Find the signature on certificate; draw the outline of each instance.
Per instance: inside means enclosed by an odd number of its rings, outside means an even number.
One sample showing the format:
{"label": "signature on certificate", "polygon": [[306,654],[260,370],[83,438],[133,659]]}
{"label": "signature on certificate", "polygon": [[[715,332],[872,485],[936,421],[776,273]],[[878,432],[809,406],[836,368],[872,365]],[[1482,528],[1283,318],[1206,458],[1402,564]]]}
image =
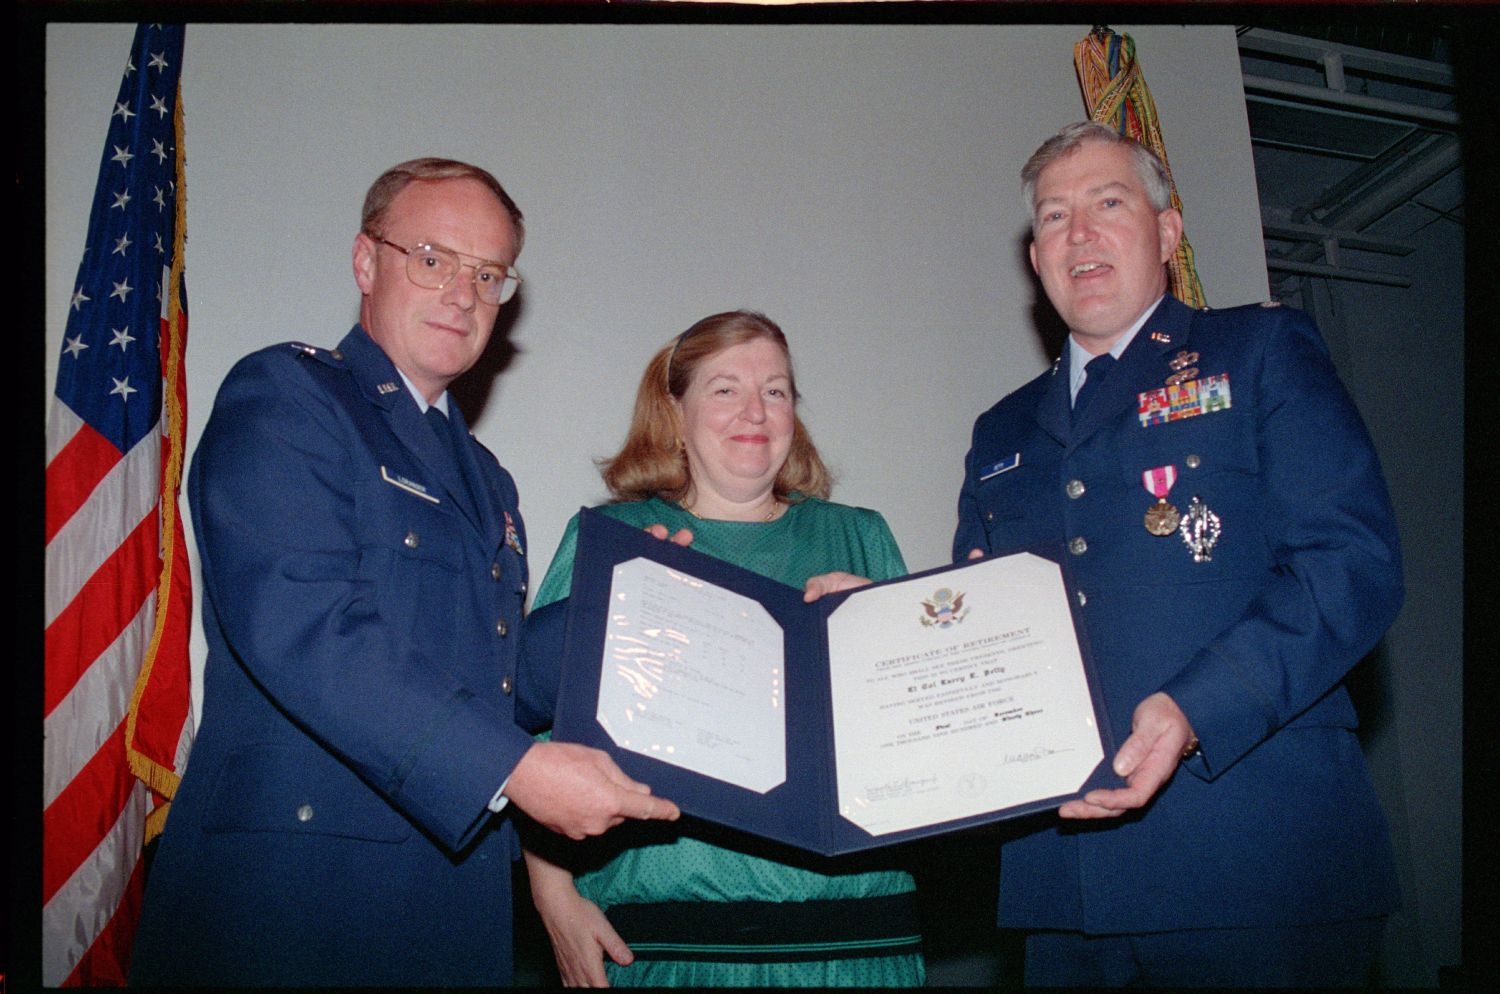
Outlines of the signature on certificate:
{"label": "signature on certificate", "polygon": [[1000,765],[1008,765],[1035,762],[1057,754],[1075,751],[1071,748],[1055,749],[1046,746],[1038,745],[1024,752],[1004,754]]}

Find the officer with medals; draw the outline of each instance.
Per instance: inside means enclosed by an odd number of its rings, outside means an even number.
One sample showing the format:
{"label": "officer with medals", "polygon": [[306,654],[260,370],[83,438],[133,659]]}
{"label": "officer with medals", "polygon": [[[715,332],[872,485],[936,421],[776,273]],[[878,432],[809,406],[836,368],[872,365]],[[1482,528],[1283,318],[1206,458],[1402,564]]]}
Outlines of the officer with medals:
{"label": "officer with medals", "polygon": [[514,294],[523,232],[521,211],[489,172],[451,159],[418,159],[392,167],[370,187],[351,257],[361,301],[359,322],[333,351],[288,342],[245,357],[226,377],[193,460],[188,492],[200,551],[208,652],[201,728],[152,868],[134,951],[131,983],[149,986],[495,986],[512,980],[510,876],[518,851],[509,804],[573,839],[598,834],[628,818],[676,818],[677,808],[626,777],[604,753],[574,744],[534,742],[528,731],[547,723],[548,682],[519,672],[527,571],[524,532],[512,478],[469,433],[447,389],[484,351],[501,306]]}
{"label": "officer with medals", "polygon": [[1342,679],[1385,633],[1403,601],[1401,566],[1393,513],[1371,442],[1313,324],[1300,312],[1268,305],[1195,312],[1167,295],[1166,269],[1183,230],[1164,167],[1148,149],[1098,124],[1070,125],[1041,146],[1021,172],[1033,224],[1030,258],[1049,299],[1071,332],[1059,363],[985,412],[976,422],[959,504],[955,559],[1049,545],[1061,551],[1096,664],[1123,786],[1095,791],[1024,823],[1002,850],[999,922],[1026,931],[1026,980],[1033,986],[1364,986],[1378,953],[1385,917],[1399,902],[1389,835],[1354,732],[1356,718]]}

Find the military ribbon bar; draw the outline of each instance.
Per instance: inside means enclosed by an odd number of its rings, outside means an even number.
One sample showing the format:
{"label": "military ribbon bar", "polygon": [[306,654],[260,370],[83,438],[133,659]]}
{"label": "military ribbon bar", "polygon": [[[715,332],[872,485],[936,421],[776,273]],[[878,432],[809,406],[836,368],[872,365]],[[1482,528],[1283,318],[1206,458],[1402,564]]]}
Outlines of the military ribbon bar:
{"label": "military ribbon bar", "polygon": [[505,526],[504,535],[504,543],[518,555],[524,556],[524,551],[519,543],[517,530],[510,512],[503,511]]}
{"label": "military ribbon bar", "polygon": [[1138,416],[1142,426],[1156,425],[1231,408],[1230,377],[1226,373],[1138,393]]}

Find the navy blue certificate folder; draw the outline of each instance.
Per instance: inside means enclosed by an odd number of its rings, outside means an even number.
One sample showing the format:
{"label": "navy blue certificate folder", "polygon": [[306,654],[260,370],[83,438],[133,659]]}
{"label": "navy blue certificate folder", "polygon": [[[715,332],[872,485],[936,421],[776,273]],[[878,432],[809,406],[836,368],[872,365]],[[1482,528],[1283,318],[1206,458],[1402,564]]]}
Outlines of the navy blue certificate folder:
{"label": "navy blue certificate folder", "polygon": [[[577,742],[606,750],[630,777],[651,785],[654,793],[672,799],[688,814],[827,856],[859,851],[1045,810],[1094,788],[1122,784],[1109,765],[1114,749],[1082,631],[1069,607],[1102,757],[1078,790],[954,818],[872,833],[841,814],[836,767],[835,702],[830,672],[829,619],[842,603],[886,586],[922,579],[913,590],[938,591],[936,598],[914,606],[910,620],[930,627],[964,620],[963,597],[956,608],[942,597],[963,586],[969,563],[932,570],[804,603],[802,591],[653,536],[586,508],[581,513],[571,596],[566,604],[561,677],[553,730],[556,740]],[[785,779],[764,791],[749,789],[619,744],[598,717],[603,682],[612,676],[605,643],[620,623],[610,599],[617,566],[642,559],[757,602],[783,631],[785,693],[779,698],[785,733]],[[1019,776],[1020,766],[1042,754],[1022,749],[984,762],[984,776]],[[913,790],[912,777],[896,776],[875,786],[876,798]],[[945,775],[941,768],[914,786],[928,790]],[[913,726],[942,717],[937,711],[910,721]],[[991,727],[1003,720],[1000,711],[981,717]],[[861,715],[845,716],[844,727],[861,720]],[[1019,704],[1006,719],[1023,717]],[[1061,557],[1036,553],[1054,563]],[[1087,764],[1092,750],[1079,753]],[[971,711],[992,705],[972,703]],[[962,793],[962,784],[944,788]],[[650,686],[641,693],[649,701]],[[696,732],[712,737],[712,729]]]}

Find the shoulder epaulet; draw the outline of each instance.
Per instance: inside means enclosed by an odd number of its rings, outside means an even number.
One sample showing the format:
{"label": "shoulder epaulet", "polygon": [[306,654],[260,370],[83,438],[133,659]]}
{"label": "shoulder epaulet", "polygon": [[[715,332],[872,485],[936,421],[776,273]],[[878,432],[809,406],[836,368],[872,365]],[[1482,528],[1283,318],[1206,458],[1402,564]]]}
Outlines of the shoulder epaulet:
{"label": "shoulder epaulet", "polygon": [[338,349],[324,349],[301,342],[294,341],[285,343],[286,347],[296,352],[299,358],[307,358],[316,359],[328,365],[337,365],[342,363],[344,358],[343,353]]}
{"label": "shoulder epaulet", "polygon": [[1199,314],[1204,316],[1223,317],[1229,316],[1244,312],[1270,308],[1279,308],[1283,306],[1279,300],[1269,299],[1256,303],[1239,305],[1230,307],[1214,308],[1206,306],[1199,308]]}

